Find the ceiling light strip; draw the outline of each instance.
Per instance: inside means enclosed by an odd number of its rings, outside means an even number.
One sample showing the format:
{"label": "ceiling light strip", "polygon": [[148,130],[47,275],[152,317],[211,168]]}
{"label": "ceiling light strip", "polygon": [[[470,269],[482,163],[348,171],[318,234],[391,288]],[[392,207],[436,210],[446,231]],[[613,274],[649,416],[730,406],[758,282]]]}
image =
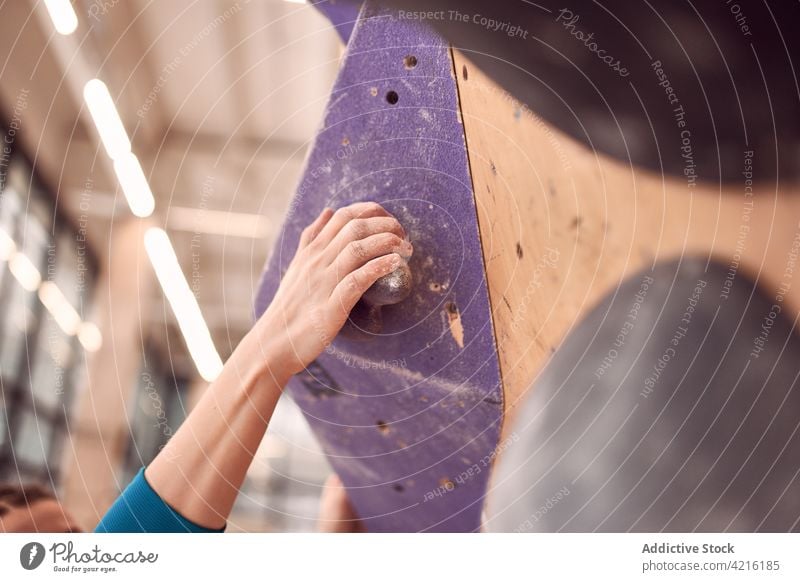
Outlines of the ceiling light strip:
{"label": "ceiling light strip", "polygon": [[150,227],[146,232],[144,238],[145,247],[160,284],[177,320],[191,356],[202,378],[207,381],[213,381],[219,374],[223,365],[214,345],[208,328],[196,300],[181,269],[172,244],[166,232],[159,227]]}

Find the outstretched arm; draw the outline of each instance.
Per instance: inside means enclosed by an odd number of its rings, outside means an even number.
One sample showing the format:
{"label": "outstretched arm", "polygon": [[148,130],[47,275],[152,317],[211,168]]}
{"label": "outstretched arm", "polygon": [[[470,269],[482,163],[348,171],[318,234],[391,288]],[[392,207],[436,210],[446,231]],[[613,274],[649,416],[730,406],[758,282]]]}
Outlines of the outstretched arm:
{"label": "outstretched arm", "polygon": [[357,203],[334,212],[326,208],[303,233],[298,249],[270,306],[232,354],[219,376],[211,385],[175,435],[144,472],[146,480],[158,496],[182,517],[204,528],[218,529],[224,525],[283,388],[289,378],[314,360],[338,333],[358,299],[377,279],[395,270],[413,250],[400,223],[376,203]]}

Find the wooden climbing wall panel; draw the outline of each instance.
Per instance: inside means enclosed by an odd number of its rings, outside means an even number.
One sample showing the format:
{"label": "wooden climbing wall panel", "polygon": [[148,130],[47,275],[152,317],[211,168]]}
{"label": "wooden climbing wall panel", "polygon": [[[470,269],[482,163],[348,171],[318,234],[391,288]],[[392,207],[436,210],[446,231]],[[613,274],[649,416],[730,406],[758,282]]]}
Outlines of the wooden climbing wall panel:
{"label": "wooden climbing wall panel", "polygon": [[[754,276],[769,295],[784,281],[788,255],[799,232],[800,208],[796,186],[749,187],[743,174],[741,183],[720,186],[664,176],[603,156],[559,132],[478,70],[462,53],[454,52],[462,116],[464,122],[505,393],[505,426],[509,426],[515,409],[550,356],[573,327],[630,275],[659,261],[688,256],[714,258]],[[800,306],[800,284],[793,285],[784,300],[795,314]],[[747,148],[742,149],[742,170],[747,171]],[[680,147],[680,132],[676,129],[675,147]]]}

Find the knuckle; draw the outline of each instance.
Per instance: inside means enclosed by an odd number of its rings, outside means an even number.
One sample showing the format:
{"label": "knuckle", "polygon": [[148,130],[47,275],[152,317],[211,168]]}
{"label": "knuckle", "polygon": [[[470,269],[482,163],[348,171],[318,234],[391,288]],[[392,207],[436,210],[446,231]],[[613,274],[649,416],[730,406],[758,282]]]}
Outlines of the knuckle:
{"label": "knuckle", "polygon": [[366,257],[367,252],[364,244],[360,240],[356,240],[348,244],[348,248],[352,256],[358,259],[362,259]]}
{"label": "knuckle", "polygon": [[350,207],[343,207],[336,210],[335,214],[336,218],[347,221],[351,219],[353,213]]}
{"label": "knuckle", "polygon": [[351,238],[359,240],[365,238],[368,233],[368,229],[366,223],[363,219],[354,219],[349,223],[348,227]]}
{"label": "knuckle", "polygon": [[345,279],[345,285],[346,289],[350,292],[357,292],[359,289],[359,279],[356,273],[352,273]]}
{"label": "knuckle", "polygon": [[401,237],[394,233],[386,233],[383,237],[383,242],[386,247],[393,248],[400,246],[404,240]]}
{"label": "knuckle", "polygon": [[382,257],[381,272],[390,272],[397,268],[402,260],[399,254],[393,252]]}

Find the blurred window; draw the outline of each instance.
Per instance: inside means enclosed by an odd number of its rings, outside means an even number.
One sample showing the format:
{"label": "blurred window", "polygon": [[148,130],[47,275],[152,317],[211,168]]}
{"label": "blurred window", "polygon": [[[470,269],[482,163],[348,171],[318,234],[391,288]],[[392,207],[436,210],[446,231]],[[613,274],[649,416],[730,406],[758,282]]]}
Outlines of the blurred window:
{"label": "blurred window", "polygon": [[[13,240],[13,253],[7,258],[0,258],[0,480],[9,478],[38,479],[57,484],[63,447],[68,440],[68,426],[75,388],[85,377],[85,353],[74,332],[67,333],[43,304],[36,287],[37,279],[55,285],[71,308],[83,319],[91,310],[91,292],[96,271],[95,262],[85,249],[79,246],[77,229],[56,210],[53,196],[42,185],[24,156],[15,151],[7,164],[1,167],[0,192],[0,237],[6,236]],[[15,255],[24,255],[23,268],[12,270],[11,265]]]}

